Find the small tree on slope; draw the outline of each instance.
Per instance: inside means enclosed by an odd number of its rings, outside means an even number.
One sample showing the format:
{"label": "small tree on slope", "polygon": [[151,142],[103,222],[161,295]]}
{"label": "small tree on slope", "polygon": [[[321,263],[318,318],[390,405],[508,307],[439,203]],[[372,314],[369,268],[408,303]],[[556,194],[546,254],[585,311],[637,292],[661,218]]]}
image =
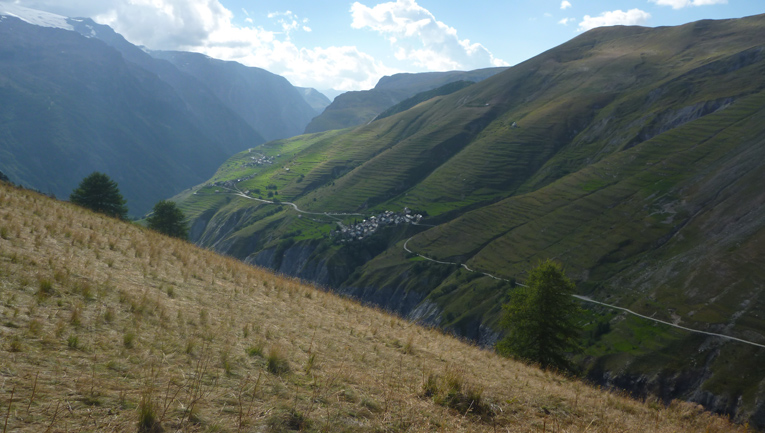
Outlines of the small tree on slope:
{"label": "small tree on slope", "polygon": [[93,211],[122,219],[127,219],[127,214],[128,210],[125,200],[119,191],[117,183],[112,180],[105,174],[98,172],[94,172],[82,180],[77,188],[70,194],[70,201],[75,204],[93,210]]}
{"label": "small tree on slope", "polygon": [[174,202],[163,200],[155,204],[152,215],[147,218],[149,228],[170,236],[180,238],[184,240],[188,238],[188,225],[185,221],[185,217],[183,213]]}
{"label": "small tree on slope", "polygon": [[579,350],[577,340],[581,330],[577,322],[580,310],[578,304],[572,296],[575,289],[574,283],[566,277],[560,265],[548,259],[529,272],[525,287],[518,287],[512,292],[510,302],[504,305],[500,326],[506,330],[506,335],[497,345],[497,351],[506,356],[515,356],[521,359],[537,363],[543,368],[554,368],[562,370],[571,370],[572,366],[565,354]]}

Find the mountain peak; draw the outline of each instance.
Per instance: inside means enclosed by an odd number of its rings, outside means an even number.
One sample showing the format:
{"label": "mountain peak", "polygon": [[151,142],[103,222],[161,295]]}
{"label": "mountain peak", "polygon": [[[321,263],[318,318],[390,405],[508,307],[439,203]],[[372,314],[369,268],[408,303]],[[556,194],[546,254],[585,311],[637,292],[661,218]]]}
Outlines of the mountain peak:
{"label": "mountain peak", "polygon": [[73,26],[69,23],[69,18],[55,14],[25,7],[12,3],[0,2],[0,21],[5,16],[15,17],[33,25],[44,27],[58,28],[68,30],[74,30]]}

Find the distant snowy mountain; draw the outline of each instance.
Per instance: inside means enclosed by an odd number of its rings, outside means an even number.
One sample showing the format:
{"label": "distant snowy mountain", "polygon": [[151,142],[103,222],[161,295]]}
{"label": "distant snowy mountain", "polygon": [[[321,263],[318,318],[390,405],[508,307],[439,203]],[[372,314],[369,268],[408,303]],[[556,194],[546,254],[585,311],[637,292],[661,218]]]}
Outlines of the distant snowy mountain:
{"label": "distant snowy mountain", "polygon": [[0,2],[0,20],[3,20],[2,16],[9,16],[18,18],[30,24],[43,27],[57,28],[67,30],[74,30],[73,26],[69,23],[69,18],[55,14],[28,8],[12,3]]}

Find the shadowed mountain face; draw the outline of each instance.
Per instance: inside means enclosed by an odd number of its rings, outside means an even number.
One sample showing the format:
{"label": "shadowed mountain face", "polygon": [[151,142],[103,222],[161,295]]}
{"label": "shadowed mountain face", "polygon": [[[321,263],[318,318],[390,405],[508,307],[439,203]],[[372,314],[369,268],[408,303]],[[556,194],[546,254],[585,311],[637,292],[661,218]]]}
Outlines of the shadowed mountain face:
{"label": "shadowed mountain face", "polygon": [[372,120],[387,109],[419,93],[429,91],[457,81],[466,81],[479,82],[508,68],[488,68],[472,71],[459,71],[424,73],[403,73],[381,78],[374,89],[363,91],[352,91],[341,94],[318,116],[311,121],[305,129],[305,133],[313,133],[362,125]]}
{"label": "shadowed mountain face", "polygon": [[331,102],[329,98],[320,92],[315,89],[311,88],[304,88],[298,87],[297,89],[301,94],[306,102],[313,108],[317,115],[321,114],[327,106],[331,104]]}
{"label": "shadowed mountain face", "polygon": [[306,102],[299,90],[291,85],[285,78],[259,68],[247,67],[239,63],[222,61],[197,53],[166,51],[152,51],[151,56],[169,61],[179,69],[205,83],[220,100],[249,123],[251,127],[259,132],[268,140],[286,138],[301,134],[307,124],[318,112]]}
{"label": "shadowed mountain face", "polygon": [[[9,15],[0,15],[0,97],[0,168],[13,181],[65,199],[83,177],[94,171],[102,171],[117,181],[133,215],[141,215],[158,201],[205,180],[231,155],[271,139],[299,135],[317,111],[309,106],[300,92],[281,77],[256,68],[214,60],[194,53],[153,53],[168,60],[153,57],[130,43],[110,28],[86,19],[70,19],[14,6],[15,13],[30,13],[49,18],[55,27],[33,25]],[[307,89],[318,105],[321,98]]]}
{"label": "shadowed mountain face", "polygon": [[[457,266],[436,263],[403,251],[404,240],[412,251],[443,262],[462,263],[473,269],[517,282],[539,260],[551,258],[563,263],[583,295],[681,325],[765,343],[765,263],[762,179],[765,161],[765,15],[733,20],[707,21],[662,28],[619,27],[595,29],[493,77],[355,129],[302,136],[266,144],[259,155],[239,154],[227,162],[210,182],[184,197],[182,204],[192,218],[195,241],[242,259],[310,280],[488,344],[498,339],[497,318],[514,285]],[[628,388],[636,394],[689,399],[762,428],[765,424],[765,352],[752,346],[675,330],[601,309],[588,309],[586,351],[576,358],[583,371],[600,383]],[[425,216],[422,225],[374,226],[361,220],[388,210],[399,212],[405,207]],[[370,228],[352,241],[336,236],[343,226]],[[290,205],[258,203],[257,198],[293,202],[304,214]],[[272,164],[254,163],[261,157],[274,157]],[[243,191],[251,200],[229,193]]]}
{"label": "shadowed mountain face", "polygon": [[[12,180],[65,198],[83,177],[95,170],[106,172],[118,182],[133,215],[144,212],[155,202],[205,178],[229,155],[263,140],[245,122],[228,121],[231,130],[224,132],[203,121],[195,121],[204,113],[193,113],[173,87],[153,73],[125,59],[121,54],[98,39],[85,37],[73,31],[29,25],[16,18],[6,17],[0,23],[0,98],[3,102],[0,107],[0,167]],[[214,116],[223,117],[214,111],[225,109],[219,104],[208,111]]]}

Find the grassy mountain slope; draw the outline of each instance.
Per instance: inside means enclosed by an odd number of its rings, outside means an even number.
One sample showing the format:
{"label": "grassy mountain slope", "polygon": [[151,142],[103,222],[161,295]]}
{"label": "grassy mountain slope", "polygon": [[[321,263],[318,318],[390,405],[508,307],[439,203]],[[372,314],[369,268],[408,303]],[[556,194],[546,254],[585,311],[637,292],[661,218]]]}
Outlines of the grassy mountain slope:
{"label": "grassy mountain slope", "polygon": [[[404,242],[417,253],[519,281],[538,258],[560,259],[579,284],[580,293],[666,320],[762,342],[765,335],[759,238],[763,228],[759,190],[764,138],[765,15],[735,20],[706,21],[664,28],[617,27],[596,29],[497,75],[449,95],[432,98],[405,111],[355,129],[268,143],[282,159],[268,168],[235,170],[231,163],[221,168],[216,179],[230,181],[229,188],[213,193],[208,185],[180,203],[197,211],[195,240],[244,260],[308,279],[489,344],[497,339],[496,319],[512,285],[405,253]],[[646,393],[691,399],[712,409],[764,427],[762,351],[646,324],[598,308],[591,310],[586,352],[577,360],[592,379]],[[405,206],[426,215],[425,225],[387,228],[361,242],[343,244],[329,238],[330,231],[385,210],[399,211]],[[278,189],[278,198],[313,214],[299,214],[289,205],[268,204],[233,195],[231,191],[261,189],[269,184]]]}
{"label": "grassy mountain slope", "polygon": [[424,73],[415,74],[405,73],[383,77],[373,89],[362,91],[352,91],[341,94],[318,116],[311,121],[305,129],[306,134],[337,129],[342,129],[362,125],[370,121],[383,111],[416,94],[441,87],[449,83],[459,81],[481,81],[502,71],[507,68],[488,68],[471,71],[459,71]]}
{"label": "grassy mountain slope", "polygon": [[412,108],[418,104],[429,100],[438,96],[448,95],[471,85],[474,82],[464,81],[456,81],[431,90],[419,93],[389,108],[378,115],[375,119],[377,120],[394,115]]}
{"label": "grassy mountain slope", "polygon": [[4,424],[10,431],[77,430],[100,431],[150,430],[152,418],[166,431],[434,431],[527,431],[552,426],[579,431],[723,432],[744,431],[687,403],[675,402],[668,407],[652,402],[642,403],[505,359],[453,338],[335,296],[129,224],[111,219],[4,184],[0,184],[0,343]]}

